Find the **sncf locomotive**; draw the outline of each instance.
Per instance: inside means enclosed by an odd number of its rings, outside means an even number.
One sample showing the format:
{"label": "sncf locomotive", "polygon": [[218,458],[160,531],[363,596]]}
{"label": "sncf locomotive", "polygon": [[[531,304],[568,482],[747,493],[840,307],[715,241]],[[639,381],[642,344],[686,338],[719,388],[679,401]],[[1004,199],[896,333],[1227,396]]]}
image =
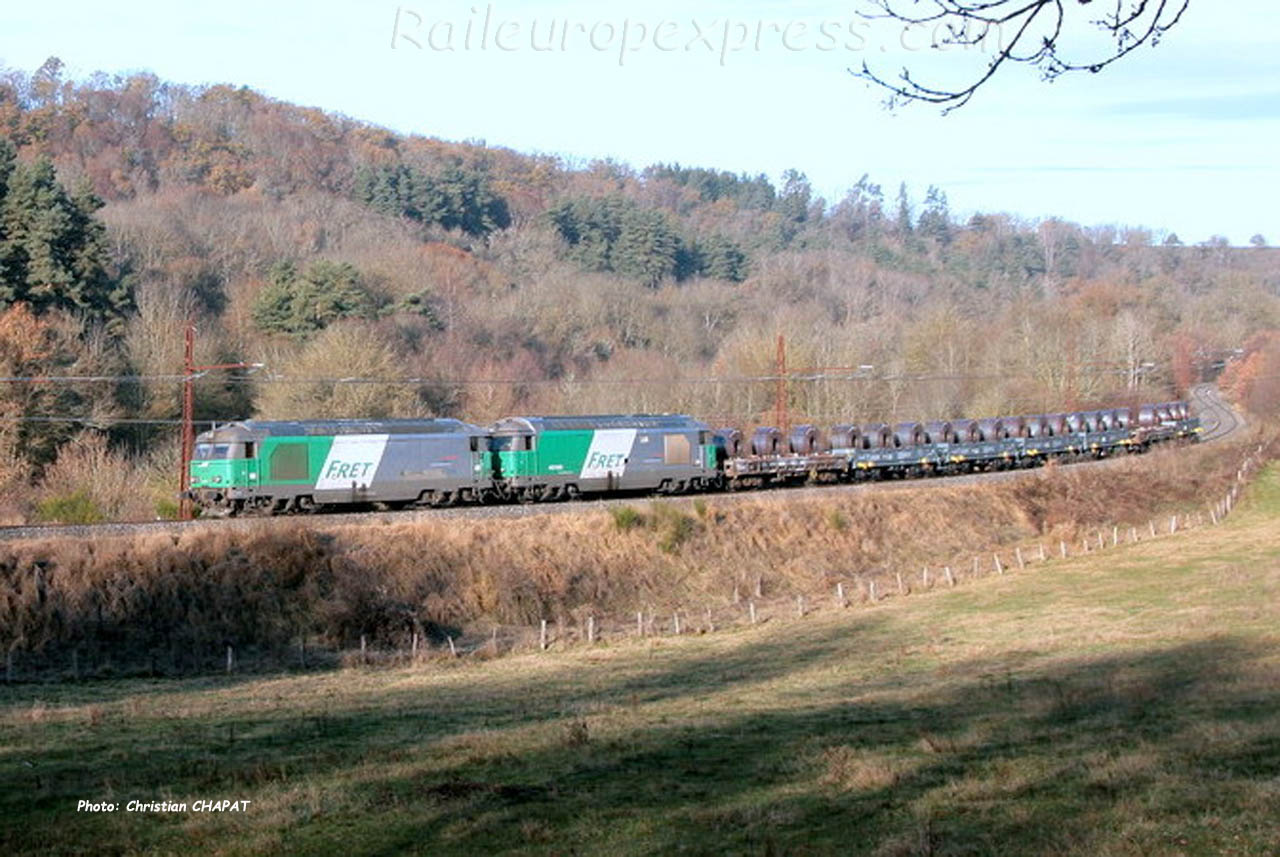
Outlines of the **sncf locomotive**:
{"label": "sncf locomotive", "polygon": [[685,415],[509,416],[485,428],[452,419],[397,420],[251,421],[227,423],[199,435],[190,467],[190,498],[208,515],[268,514],[366,507],[448,506],[463,503],[540,502],[625,493],[672,494],[865,479],[917,477],[1034,466],[1053,459],[1068,461],[1144,451],[1156,443],[1197,437],[1201,428],[1185,402],[1076,413],[918,423],[837,425],[828,430],[799,425],[786,434],[774,427],[759,427],[748,437],[736,429],[718,429]]}

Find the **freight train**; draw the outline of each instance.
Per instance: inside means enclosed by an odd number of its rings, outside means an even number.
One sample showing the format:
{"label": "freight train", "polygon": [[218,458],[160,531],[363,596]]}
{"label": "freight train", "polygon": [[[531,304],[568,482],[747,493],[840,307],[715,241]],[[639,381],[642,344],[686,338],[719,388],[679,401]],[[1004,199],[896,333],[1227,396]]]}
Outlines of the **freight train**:
{"label": "freight train", "polygon": [[776,427],[757,427],[749,438],[736,429],[715,429],[687,415],[621,415],[509,417],[484,428],[453,419],[398,420],[244,421],[220,425],[198,437],[190,467],[189,498],[207,515],[277,514],[358,508],[388,509],[510,502],[531,503],[627,493],[671,494],[885,478],[905,478],[1035,466],[1056,459],[1067,461],[1141,452],[1158,443],[1199,437],[1200,425],[1184,401],[1108,410],[973,420],[836,425],[828,431],[802,424],[785,434]]}

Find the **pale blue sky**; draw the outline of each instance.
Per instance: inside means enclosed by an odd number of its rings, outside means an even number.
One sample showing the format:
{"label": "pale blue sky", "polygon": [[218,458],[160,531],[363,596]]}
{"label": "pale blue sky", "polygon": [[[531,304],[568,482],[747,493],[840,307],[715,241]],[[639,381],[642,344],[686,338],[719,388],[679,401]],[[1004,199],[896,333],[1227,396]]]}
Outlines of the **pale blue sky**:
{"label": "pale blue sky", "polygon": [[[1257,232],[1280,244],[1278,143],[1280,139],[1280,75],[1274,5],[1260,0],[1194,0],[1187,18],[1158,49],[1141,51],[1108,72],[1041,84],[1030,69],[1012,69],[967,107],[945,118],[924,105],[886,114],[879,95],[845,73],[864,58],[951,74],[983,59],[970,51],[938,55],[923,50],[928,34],[870,29],[855,20],[856,3],[675,2],[406,2],[226,2],[199,6],[144,0],[112,4],[71,2],[10,6],[0,35],[0,63],[29,70],[57,54],[75,76],[145,70],[178,82],[246,84],[272,97],[324,108],[401,131],[588,159],[608,156],[641,167],[660,160],[778,176],[790,166],[808,173],[817,191],[833,202],[866,171],[893,196],[899,181],[908,181],[918,202],[930,183],[945,189],[956,212],[1007,211],[1029,218],[1056,215],[1088,224],[1140,225],[1177,232],[1189,244],[1219,233],[1240,244]],[[490,35],[481,43],[487,13]]]}

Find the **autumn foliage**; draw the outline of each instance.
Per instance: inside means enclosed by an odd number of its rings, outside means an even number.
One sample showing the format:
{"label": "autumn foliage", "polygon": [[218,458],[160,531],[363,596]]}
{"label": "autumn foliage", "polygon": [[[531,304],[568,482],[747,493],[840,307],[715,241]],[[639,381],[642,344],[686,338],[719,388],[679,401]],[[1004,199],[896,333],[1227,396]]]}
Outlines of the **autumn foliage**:
{"label": "autumn foliage", "polygon": [[[231,86],[181,87],[147,74],[70,80],[54,59],[33,72],[0,72],[0,314],[12,310],[1,337],[31,377],[94,376],[118,382],[7,383],[0,391],[0,453],[22,463],[8,515],[33,519],[44,509],[77,508],[39,495],[43,475],[82,428],[99,433],[115,466],[151,486],[149,455],[173,447],[185,324],[197,324],[196,363],[263,363],[258,373],[209,373],[194,384],[197,420],[438,415],[482,422],[510,413],[687,412],[726,426],[773,419],[777,410],[776,341],[784,336],[790,377],[782,390],[791,421],[823,425],[1056,411],[1171,399],[1202,377],[1210,358],[1280,324],[1280,250],[1231,248],[1218,239],[1191,247],[1143,228],[1087,227],[1053,218],[1031,223],[993,212],[957,219],[940,188],[886,190],[865,174],[840,200],[822,200],[800,170],[739,175],[710,165],[590,163],[402,134]],[[133,513],[150,517],[172,507],[172,486],[149,488]],[[1265,403],[1267,370],[1253,368],[1250,390]]]}
{"label": "autumn foliage", "polygon": [[1254,335],[1246,343],[1241,358],[1229,364],[1221,376],[1220,385],[1233,399],[1254,414],[1265,417],[1274,417],[1280,414],[1280,330],[1267,330]]}

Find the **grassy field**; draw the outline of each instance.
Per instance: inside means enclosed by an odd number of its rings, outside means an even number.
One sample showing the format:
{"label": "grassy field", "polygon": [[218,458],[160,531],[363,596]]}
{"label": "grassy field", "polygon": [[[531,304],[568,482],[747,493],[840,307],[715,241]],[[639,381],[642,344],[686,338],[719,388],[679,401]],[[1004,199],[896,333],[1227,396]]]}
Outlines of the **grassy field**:
{"label": "grassy field", "polygon": [[[647,855],[881,854],[1275,855],[1280,849],[1280,475],[1275,467],[1261,476],[1228,524],[870,606],[820,610],[802,620],[779,604],[763,624],[710,635],[657,639],[494,660],[314,674],[18,686],[0,691],[0,853],[432,854]],[[243,813],[127,813],[127,800],[250,799]],[[119,802],[115,814],[76,812],[79,799]]]}

